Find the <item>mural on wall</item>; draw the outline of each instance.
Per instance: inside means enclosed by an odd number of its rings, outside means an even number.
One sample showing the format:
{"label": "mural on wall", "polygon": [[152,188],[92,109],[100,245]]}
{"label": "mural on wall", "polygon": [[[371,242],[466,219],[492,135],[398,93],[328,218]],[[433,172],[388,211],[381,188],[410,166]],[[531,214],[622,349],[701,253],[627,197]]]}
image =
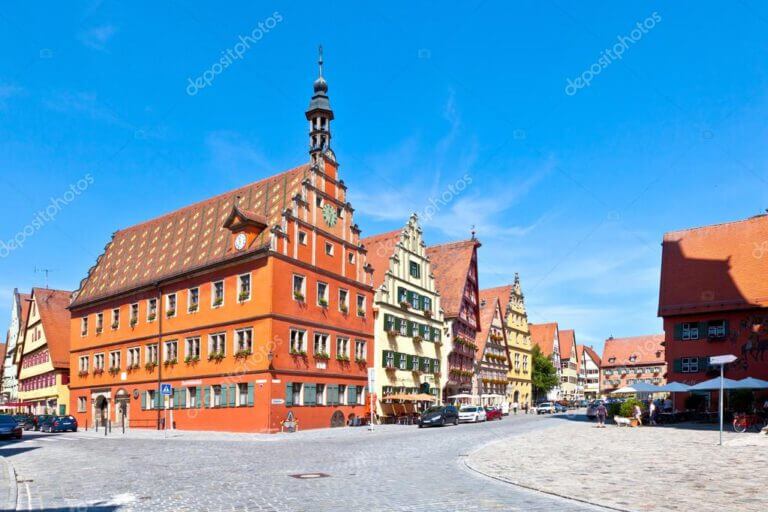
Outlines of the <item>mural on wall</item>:
{"label": "mural on wall", "polygon": [[733,364],[740,366],[743,370],[747,370],[751,362],[766,362],[766,352],[768,352],[768,318],[756,315],[751,315],[741,321],[738,330],[731,330],[729,339],[734,344],[742,343],[738,350],[739,360]]}

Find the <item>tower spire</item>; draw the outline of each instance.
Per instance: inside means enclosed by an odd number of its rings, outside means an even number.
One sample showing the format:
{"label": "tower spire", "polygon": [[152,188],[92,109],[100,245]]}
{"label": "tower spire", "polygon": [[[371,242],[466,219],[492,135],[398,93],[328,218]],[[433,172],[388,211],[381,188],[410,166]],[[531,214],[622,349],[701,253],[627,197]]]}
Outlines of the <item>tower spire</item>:
{"label": "tower spire", "polygon": [[327,94],[328,86],[323,74],[323,68],[324,62],[322,44],[318,48],[318,76],[313,85],[314,92],[305,115],[310,124],[309,141],[309,151],[312,164],[318,164],[322,154],[334,160],[336,159],[330,147],[331,134],[330,123],[334,117]]}

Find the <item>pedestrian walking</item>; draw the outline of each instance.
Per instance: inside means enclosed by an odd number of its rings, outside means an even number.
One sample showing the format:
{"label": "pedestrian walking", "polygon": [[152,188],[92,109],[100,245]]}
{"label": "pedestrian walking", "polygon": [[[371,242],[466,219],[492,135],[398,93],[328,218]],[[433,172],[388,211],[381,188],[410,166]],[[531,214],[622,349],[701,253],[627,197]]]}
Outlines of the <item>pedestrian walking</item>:
{"label": "pedestrian walking", "polygon": [[642,426],[642,410],[638,404],[635,404],[634,409],[634,417],[638,422],[638,426]]}
{"label": "pedestrian walking", "polygon": [[652,399],[649,406],[649,421],[650,425],[656,425],[655,417],[657,409],[656,402]]}
{"label": "pedestrian walking", "polygon": [[512,405],[512,407],[514,415],[516,415],[519,407],[519,404],[516,400]]}
{"label": "pedestrian walking", "polygon": [[605,421],[607,414],[607,410],[604,404],[601,402],[598,406],[596,410],[597,420],[598,418],[598,423],[597,428],[605,428]]}
{"label": "pedestrian walking", "polygon": [[527,402],[523,404],[523,410],[526,415],[529,413],[529,405]]}

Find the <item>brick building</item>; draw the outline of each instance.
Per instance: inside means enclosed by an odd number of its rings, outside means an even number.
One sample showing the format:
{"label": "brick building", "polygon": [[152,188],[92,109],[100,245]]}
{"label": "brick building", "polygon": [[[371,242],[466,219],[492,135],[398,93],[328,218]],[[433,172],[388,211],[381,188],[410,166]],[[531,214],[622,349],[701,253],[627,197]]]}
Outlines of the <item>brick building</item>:
{"label": "brick building", "polygon": [[[153,428],[171,416],[179,429],[277,432],[290,413],[303,429],[345,425],[353,417],[366,415],[366,367],[372,364],[373,336],[372,301],[372,273],[360,244],[360,234],[330,142],[332,114],[320,60],[320,71],[306,116],[309,129],[310,162],[129,228],[117,231],[81,284],[71,305],[71,405],[80,423],[125,422],[128,426]],[[159,391],[164,383],[172,384],[172,395],[166,399]]]}

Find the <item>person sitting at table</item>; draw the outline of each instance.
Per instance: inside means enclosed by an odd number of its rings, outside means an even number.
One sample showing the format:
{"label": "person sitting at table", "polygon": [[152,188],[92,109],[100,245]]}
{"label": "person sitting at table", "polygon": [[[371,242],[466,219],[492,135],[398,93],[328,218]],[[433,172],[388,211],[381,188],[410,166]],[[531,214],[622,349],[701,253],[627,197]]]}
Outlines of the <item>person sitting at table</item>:
{"label": "person sitting at table", "polygon": [[664,400],[664,404],[663,408],[664,412],[673,412],[673,404],[671,399],[669,398],[668,398]]}

